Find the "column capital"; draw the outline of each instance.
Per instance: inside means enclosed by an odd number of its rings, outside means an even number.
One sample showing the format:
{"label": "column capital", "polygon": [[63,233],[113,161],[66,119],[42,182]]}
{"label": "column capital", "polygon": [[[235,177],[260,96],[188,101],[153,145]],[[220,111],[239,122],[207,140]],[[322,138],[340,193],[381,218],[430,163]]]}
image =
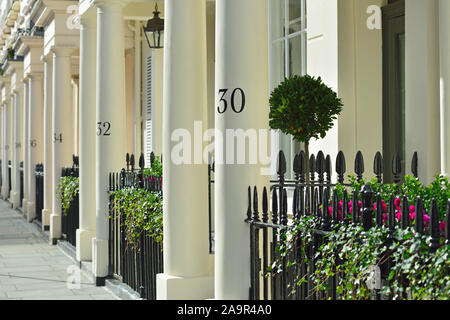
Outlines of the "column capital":
{"label": "column capital", "polygon": [[27,80],[32,80],[36,81],[37,80],[42,80],[43,78],[43,73],[39,72],[32,72],[34,73],[29,73],[27,77]]}
{"label": "column capital", "polygon": [[64,57],[64,56],[69,57],[71,56],[75,48],[71,47],[53,47],[51,50],[51,52],[55,55],[59,57],[59,56]]}
{"label": "column capital", "polygon": [[53,58],[51,53],[47,54],[49,55],[41,55],[40,60],[41,62],[46,63],[50,63],[50,65],[53,61],[52,57]]}
{"label": "column capital", "polygon": [[81,16],[80,17],[80,23],[82,28],[92,28],[96,27],[97,21],[96,13],[95,15],[92,11]]}
{"label": "column capital", "polygon": [[125,7],[128,3],[127,2],[129,1],[121,0],[94,0],[93,3],[97,8],[116,8],[121,9]]}

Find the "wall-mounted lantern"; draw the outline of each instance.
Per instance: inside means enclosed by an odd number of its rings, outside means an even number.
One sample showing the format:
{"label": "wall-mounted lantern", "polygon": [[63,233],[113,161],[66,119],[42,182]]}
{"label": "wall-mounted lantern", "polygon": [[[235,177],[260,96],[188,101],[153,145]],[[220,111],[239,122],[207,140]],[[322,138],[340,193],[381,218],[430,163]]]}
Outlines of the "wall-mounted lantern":
{"label": "wall-mounted lantern", "polygon": [[157,2],[155,5],[155,10],[153,13],[154,15],[152,19],[148,20],[147,25],[143,27],[144,31],[149,47],[156,49],[163,48],[164,40],[163,33],[164,35],[164,20],[159,17],[160,12],[158,10]]}

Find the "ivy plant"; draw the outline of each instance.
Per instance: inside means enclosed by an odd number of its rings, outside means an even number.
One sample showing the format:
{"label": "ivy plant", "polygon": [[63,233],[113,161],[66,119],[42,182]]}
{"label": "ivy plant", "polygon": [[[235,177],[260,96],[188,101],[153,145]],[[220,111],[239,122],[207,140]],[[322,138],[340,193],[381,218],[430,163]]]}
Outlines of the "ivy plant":
{"label": "ivy plant", "polygon": [[[112,203],[113,209],[121,213],[119,214],[124,215],[124,227],[125,235],[130,245],[137,246],[140,242],[142,233],[146,231],[149,236],[153,238],[155,242],[162,242],[163,237],[162,208],[162,196],[161,192],[155,192],[144,189],[132,187],[128,187],[120,190],[115,191]],[[117,214],[116,218],[120,216]]]}
{"label": "ivy plant", "polygon": [[[414,206],[416,203],[417,197],[421,197],[425,210],[429,213],[431,209],[431,203],[433,199],[436,199],[441,221],[444,221],[448,203],[448,199],[450,199],[450,182],[447,176],[440,175],[436,175],[432,183],[427,186],[423,185],[419,179],[410,175],[405,175],[405,182],[402,184],[378,184],[376,178],[369,181],[362,180],[358,181],[354,175],[349,175],[350,185],[353,190],[361,190],[362,186],[366,184],[370,185],[375,194],[380,193],[383,201],[387,204],[391,195],[397,198],[405,196],[407,197],[409,204]],[[338,183],[337,187],[340,192],[340,198],[342,198],[342,191],[344,187]]]}
{"label": "ivy plant", "polygon": [[57,186],[57,198],[61,201],[63,214],[66,215],[69,210],[72,203],[76,197],[79,193],[79,177],[66,176],[65,177],[61,177],[60,181]]}
{"label": "ivy plant", "polygon": [[306,249],[313,244],[317,236],[314,232],[320,228],[319,217],[300,217],[281,234],[281,242],[276,249],[279,254],[267,272],[267,276],[281,273],[284,267],[293,267],[301,261],[307,264],[313,258],[316,266],[301,278],[298,274],[292,283],[288,283],[288,293],[293,295],[303,283],[310,283],[308,297],[319,296],[326,293],[329,289],[331,277],[336,277],[336,288],[337,298],[343,300],[364,300],[373,298],[375,292],[370,285],[374,275],[374,267],[379,267],[381,271],[389,264],[378,291],[384,298],[397,300],[402,299],[441,299],[446,300],[450,298],[450,248],[441,238],[441,246],[436,253],[431,252],[429,237],[418,233],[411,227],[396,230],[392,235],[387,228],[376,226],[367,231],[363,230],[361,226],[357,226],[342,224],[334,230],[325,235],[321,234],[319,246],[311,257]]}
{"label": "ivy plant", "polygon": [[156,156],[150,168],[148,168],[144,169],[144,176],[151,176],[158,177],[162,177],[162,164],[159,156]]}

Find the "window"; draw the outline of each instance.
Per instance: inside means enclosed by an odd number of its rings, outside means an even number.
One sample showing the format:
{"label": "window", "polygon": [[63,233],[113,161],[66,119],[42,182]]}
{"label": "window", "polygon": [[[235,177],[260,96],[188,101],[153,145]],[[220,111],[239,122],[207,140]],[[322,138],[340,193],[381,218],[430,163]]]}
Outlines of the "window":
{"label": "window", "polygon": [[286,77],[306,74],[306,0],[271,0],[270,15],[271,68],[271,89],[275,88]]}
{"label": "window", "polygon": [[[271,91],[281,83],[286,78],[295,75],[306,75],[306,45],[307,41],[306,0],[270,0],[269,23],[270,50],[269,54],[270,60],[270,89]],[[278,154],[278,150],[283,150],[286,157],[287,163],[291,163],[291,158],[300,151],[300,144],[292,140],[292,137],[282,134],[278,134],[272,133],[272,154]],[[292,175],[290,165],[285,176]]]}

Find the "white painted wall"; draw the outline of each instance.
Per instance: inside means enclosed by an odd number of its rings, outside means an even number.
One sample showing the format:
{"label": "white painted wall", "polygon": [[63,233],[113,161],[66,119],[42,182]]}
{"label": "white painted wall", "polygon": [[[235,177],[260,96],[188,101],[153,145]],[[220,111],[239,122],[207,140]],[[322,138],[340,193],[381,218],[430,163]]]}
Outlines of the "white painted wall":
{"label": "white painted wall", "polygon": [[368,17],[367,8],[371,5],[383,6],[386,0],[308,0],[307,5],[308,35],[307,53],[307,66],[308,74],[315,76],[321,76],[324,82],[338,93],[344,104],[343,110],[334,127],[330,129],[325,138],[311,142],[310,153],[317,153],[320,149],[331,156],[333,171],[337,154],[341,150],[345,152],[347,163],[347,175],[353,171],[353,162],[357,151],[361,150],[365,157],[366,167],[370,168],[376,151],[382,151],[382,34],[381,29],[370,30],[366,24]]}
{"label": "white painted wall", "polygon": [[439,38],[440,46],[440,72],[441,106],[441,173],[447,176],[450,176],[450,0],[440,0],[439,4],[440,22],[440,40]]}
{"label": "white painted wall", "polygon": [[[320,76],[324,82],[334,90],[338,91],[338,0],[307,0],[307,31],[308,35],[307,50],[307,73],[312,76],[316,77]],[[331,158],[335,159],[339,150],[338,145],[338,128],[337,123],[329,131],[324,139],[317,140],[313,139],[310,143],[310,154],[316,154],[321,150],[326,154],[330,154]]]}
{"label": "white painted wall", "polygon": [[[405,2],[406,18],[405,24],[406,32],[406,104],[406,157],[417,151],[419,160],[419,177],[423,183],[430,183],[436,174],[440,173],[441,158],[440,153],[440,124],[439,77],[440,73],[439,62],[439,0],[409,0]],[[407,161],[407,172],[410,165]]]}

